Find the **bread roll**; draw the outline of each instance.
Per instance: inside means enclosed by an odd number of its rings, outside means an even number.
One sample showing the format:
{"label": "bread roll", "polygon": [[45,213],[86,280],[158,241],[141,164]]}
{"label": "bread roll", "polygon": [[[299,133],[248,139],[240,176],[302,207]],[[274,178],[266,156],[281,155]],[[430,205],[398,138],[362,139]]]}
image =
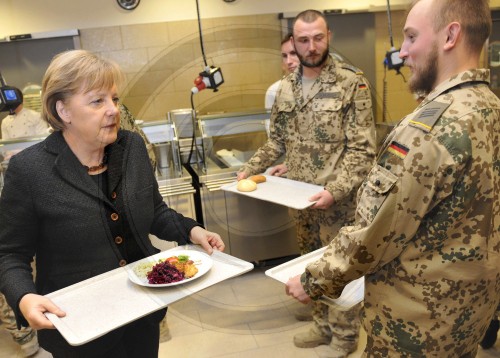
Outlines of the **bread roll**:
{"label": "bread roll", "polygon": [[253,191],[257,189],[257,185],[254,181],[247,179],[243,179],[237,182],[237,190],[244,192],[248,192]]}
{"label": "bread roll", "polygon": [[257,183],[261,183],[266,182],[266,177],[263,175],[254,175],[247,178]]}

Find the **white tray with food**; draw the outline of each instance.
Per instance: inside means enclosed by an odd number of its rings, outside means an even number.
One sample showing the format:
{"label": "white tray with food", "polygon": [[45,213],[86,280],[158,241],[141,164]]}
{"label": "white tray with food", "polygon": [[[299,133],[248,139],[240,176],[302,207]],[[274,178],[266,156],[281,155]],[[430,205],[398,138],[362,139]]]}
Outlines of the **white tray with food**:
{"label": "white tray with food", "polygon": [[[253,264],[223,253],[216,251],[209,256],[199,247],[195,245],[186,245],[167,250],[128,265],[102,274],[46,295],[67,313],[63,319],[49,313],[45,314],[71,345],[77,346],[93,340],[115,329],[155,311],[224,280],[240,275],[253,269]],[[150,270],[146,268],[142,271],[139,265],[150,265],[150,268],[172,257],[176,257],[181,260],[185,257],[190,260],[197,270],[192,277],[168,283],[162,281],[156,286],[150,283],[146,277]]]}
{"label": "white tray with food", "polygon": [[238,181],[221,186],[221,190],[243,195],[300,210],[304,209],[314,204],[309,198],[323,190],[322,186],[301,182],[281,177],[267,175],[261,175],[265,178],[265,182],[256,183],[256,187],[251,191],[242,191],[238,189]]}
{"label": "white tray with food", "polygon": [[[286,284],[290,278],[294,277],[303,273],[309,264],[321,258],[326,248],[324,247],[275,267],[266,271],[265,274],[270,277]],[[349,283],[344,289],[340,297],[336,299],[324,296],[320,300],[325,303],[334,306],[340,310],[347,310],[363,300],[364,298],[364,277],[362,277]]]}

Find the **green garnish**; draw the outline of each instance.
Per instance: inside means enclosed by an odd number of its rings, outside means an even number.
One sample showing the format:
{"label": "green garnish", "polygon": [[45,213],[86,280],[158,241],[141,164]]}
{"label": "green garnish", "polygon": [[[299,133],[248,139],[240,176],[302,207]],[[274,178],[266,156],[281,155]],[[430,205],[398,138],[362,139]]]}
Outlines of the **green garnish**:
{"label": "green garnish", "polygon": [[181,262],[187,262],[189,260],[189,256],[185,255],[179,255],[177,256],[180,263]]}

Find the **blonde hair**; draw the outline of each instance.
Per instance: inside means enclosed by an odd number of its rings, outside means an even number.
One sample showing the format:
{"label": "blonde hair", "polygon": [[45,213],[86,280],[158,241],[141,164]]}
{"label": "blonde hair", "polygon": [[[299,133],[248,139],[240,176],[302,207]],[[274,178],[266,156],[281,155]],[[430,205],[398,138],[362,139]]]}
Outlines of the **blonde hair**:
{"label": "blonde hair", "polygon": [[42,117],[55,131],[64,130],[65,126],[56,109],[56,104],[59,100],[65,102],[72,96],[81,92],[86,93],[92,90],[101,89],[110,89],[115,85],[120,86],[123,81],[123,74],[118,65],[114,62],[100,57],[95,54],[85,50],[71,50],[60,53],[53,58],[46,71],[42,83]]}

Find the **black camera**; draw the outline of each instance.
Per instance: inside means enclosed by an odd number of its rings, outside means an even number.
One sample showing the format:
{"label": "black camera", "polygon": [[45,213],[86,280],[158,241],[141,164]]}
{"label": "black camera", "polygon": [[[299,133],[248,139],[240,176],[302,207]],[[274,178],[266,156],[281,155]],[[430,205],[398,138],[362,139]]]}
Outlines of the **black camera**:
{"label": "black camera", "polygon": [[18,88],[4,85],[0,87],[0,112],[9,111],[12,115],[17,107],[22,104],[22,93]]}

